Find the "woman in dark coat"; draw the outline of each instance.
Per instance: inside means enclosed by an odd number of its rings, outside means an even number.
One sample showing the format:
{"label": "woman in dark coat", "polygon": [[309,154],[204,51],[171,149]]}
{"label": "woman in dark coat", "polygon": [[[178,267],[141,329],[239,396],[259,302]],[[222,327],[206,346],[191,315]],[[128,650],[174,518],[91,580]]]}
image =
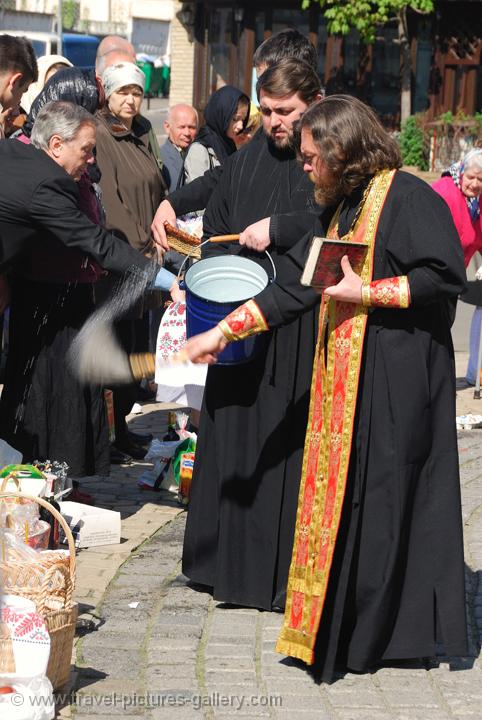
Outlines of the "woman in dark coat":
{"label": "woman in dark coat", "polygon": [[[101,174],[100,184],[107,228],[124,239],[133,247],[148,257],[155,258],[156,252],[150,228],[156,209],[164,197],[165,185],[156,157],[154,145],[156,141],[150,122],[139,113],[144,92],[145,75],[134,63],[123,62],[107,67],[102,76],[107,105],[97,115],[99,122],[97,133],[96,158]],[[116,461],[129,461],[131,457],[142,459],[147,451],[141,446],[142,439],[129,434],[125,418],[138,398],[139,389],[136,384],[114,388],[114,404]],[[116,323],[117,334],[122,345],[127,352],[148,350],[149,338],[149,309],[160,305],[159,293],[153,293],[151,306],[147,300],[142,301],[125,316]],[[110,293],[111,287],[108,280],[100,282],[105,293]]]}

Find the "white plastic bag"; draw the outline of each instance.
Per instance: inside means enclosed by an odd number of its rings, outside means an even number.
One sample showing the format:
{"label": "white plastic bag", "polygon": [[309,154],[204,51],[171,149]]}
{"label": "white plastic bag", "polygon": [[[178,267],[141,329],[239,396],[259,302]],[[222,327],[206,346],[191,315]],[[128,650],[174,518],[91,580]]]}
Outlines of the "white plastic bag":
{"label": "white plastic bag", "polygon": [[23,455],[18,451],[12,447],[4,440],[0,438],[0,469],[8,465],[17,465],[22,463]]}
{"label": "white plastic bag", "polygon": [[162,441],[156,438],[154,438],[151,442],[144,460],[149,461],[160,459],[168,459],[172,458],[178,446],[183,442],[182,438],[178,440],[170,441]]}
{"label": "white plastic bag", "polygon": [[145,471],[138,479],[137,484],[141,487],[158,490],[162,487],[164,489],[169,489],[171,482],[166,486],[171,460],[175,453],[176,448],[183,442],[183,438],[176,441],[161,441],[157,439],[153,439],[144,460],[150,461],[155,461],[153,468]]}

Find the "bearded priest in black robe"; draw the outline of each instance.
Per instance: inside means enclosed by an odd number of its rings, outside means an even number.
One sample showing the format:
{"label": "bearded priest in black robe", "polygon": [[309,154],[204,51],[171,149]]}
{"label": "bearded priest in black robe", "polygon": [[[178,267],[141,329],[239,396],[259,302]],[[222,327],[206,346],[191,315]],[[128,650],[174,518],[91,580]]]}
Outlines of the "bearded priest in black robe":
{"label": "bearded priest in black robe", "polygon": [[[346,256],[342,259],[343,279],[323,292],[293,551],[284,622],[276,650],[313,664],[323,682],[332,680],[335,666],[364,673],[382,662],[437,656],[458,656],[467,654],[462,525],[455,415],[455,371],[450,330],[457,296],[464,288],[465,274],[461,245],[447,205],[421,180],[400,170],[400,150],[368,107],[353,97],[333,95],[308,109],[301,120],[301,149],[305,169],[316,183],[316,198],[328,208],[321,216],[317,235],[368,244],[364,265],[355,274]],[[189,341],[187,348],[191,359],[212,360],[227,342],[288,323],[313,304],[311,291],[292,279],[302,271],[310,236],[279,260],[278,281],[222,321],[216,328]]]}
{"label": "bearded priest in black robe", "polygon": [[[264,348],[256,358],[243,365],[209,368],[205,389],[183,553],[183,572],[194,582],[212,587],[214,597],[225,602],[270,610],[273,606],[284,607],[286,587],[291,554],[305,429],[308,415],[310,382],[317,327],[317,309],[312,307],[291,323],[268,335]],[[302,237],[313,224],[320,209],[314,202],[313,187],[297,160],[292,146],[293,124],[313,101],[320,97],[320,82],[314,70],[304,62],[286,58],[264,72],[258,84],[264,132],[231,157],[224,167],[222,178],[208,205],[204,218],[205,236],[239,233],[259,220],[268,228],[271,239],[270,252],[276,266],[279,258]],[[265,254],[247,250],[238,244],[208,244],[206,254],[241,253],[266,267],[269,276],[274,274]],[[313,293],[314,304],[320,299]]]}

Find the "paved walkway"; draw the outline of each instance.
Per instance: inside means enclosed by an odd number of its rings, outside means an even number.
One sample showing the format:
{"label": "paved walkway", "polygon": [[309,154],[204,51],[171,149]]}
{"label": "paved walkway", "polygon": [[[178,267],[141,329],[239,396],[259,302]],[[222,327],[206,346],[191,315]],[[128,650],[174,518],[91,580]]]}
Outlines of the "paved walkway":
{"label": "paved walkway", "polygon": [[[428,669],[416,666],[384,668],[370,675],[346,674],[331,685],[316,685],[301,664],[274,653],[274,645],[283,616],[277,614],[223,606],[206,594],[189,588],[179,570],[185,515],[169,496],[150,498],[136,489],[134,476],[140,472],[139,465],[115,472],[94,494],[106,505],[124,503],[123,544],[80,552],[78,596],[86,605],[98,605],[93,615],[83,615],[97,626],[77,641],[76,700],[61,711],[62,718],[74,713],[76,720],[100,720],[108,716],[142,720],[228,720],[254,718],[317,720],[441,720],[482,717],[482,664],[478,654],[479,638],[482,632],[482,431],[461,432],[460,442],[467,569],[467,582],[471,656],[446,663],[433,663]],[[166,414],[153,412],[157,406],[146,406],[146,413],[133,421],[138,429],[161,427]],[[105,595],[99,598],[110,579]]]}
{"label": "paved walkway", "polygon": [[[120,545],[109,545],[83,549],[77,553],[77,568],[76,599],[79,603],[82,618],[88,621],[92,612],[101,600],[109,583],[116,574],[119,567],[130,555],[132,551],[153,535],[162,526],[182,511],[173,494],[167,492],[141,491],[137,484],[137,479],[145,469],[152,467],[152,463],[136,462],[131,465],[124,466],[112,465],[110,477],[104,478],[94,477],[82,480],[81,489],[93,495],[96,506],[119,511],[122,519],[121,540]],[[142,414],[128,417],[130,429],[142,433],[150,432],[156,437],[162,438],[167,429],[167,411],[161,408],[170,407],[154,403],[144,404]]]}

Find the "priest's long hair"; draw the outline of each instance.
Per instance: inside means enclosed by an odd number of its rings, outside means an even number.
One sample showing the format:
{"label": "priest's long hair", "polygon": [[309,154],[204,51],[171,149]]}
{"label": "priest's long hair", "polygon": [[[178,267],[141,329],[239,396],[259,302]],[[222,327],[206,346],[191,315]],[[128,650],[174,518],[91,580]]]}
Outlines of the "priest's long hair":
{"label": "priest's long hair", "polygon": [[398,169],[403,165],[400,150],[396,141],[384,128],[373,110],[355,97],[344,95],[331,95],[308,108],[301,118],[299,130],[307,129],[311,132],[313,140],[320,152],[320,159],[331,173],[331,180],[329,184],[317,187],[315,195],[317,201],[325,205],[332,204],[344,196],[348,196],[357,188],[363,185],[371,176],[384,169]]}

